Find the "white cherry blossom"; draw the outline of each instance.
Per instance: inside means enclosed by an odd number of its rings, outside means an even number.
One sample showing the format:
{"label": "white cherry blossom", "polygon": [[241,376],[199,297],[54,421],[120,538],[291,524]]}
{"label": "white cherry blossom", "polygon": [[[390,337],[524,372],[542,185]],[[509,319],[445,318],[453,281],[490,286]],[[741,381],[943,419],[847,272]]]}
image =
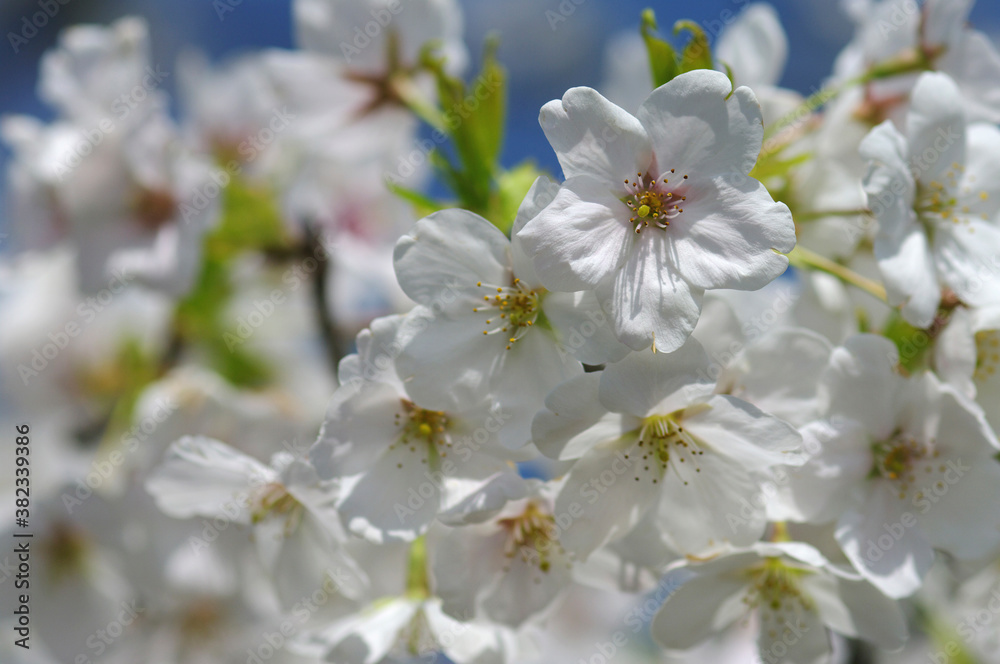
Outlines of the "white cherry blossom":
{"label": "white cherry blossom", "polygon": [[901,305],[904,318],[914,326],[929,327],[940,303],[942,288],[948,287],[966,304],[977,305],[990,301],[999,286],[996,261],[1000,255],[1000,226],[997,219],[1000,202],[1000,131],[994,125],[976,124],[967,125],[965,108],[953,81],[942,73],[923,74],[915,87],[907,116],[905,136],[888,120],[877,127],[862,141],[861,154],[870,162],[865,187],[879,226],[873,247],[891,304]]}
{"label": "white cherry blossom", "polygon": [[774,202],[761,183],[747,176],[760,152],[763,130],[759,104],[748,87],[733,88],[724,73],[700,70],[683,74],[652,92],[634,117],[589,88],[575,88],[541,108],[540,122],[557,155],[566,179],[553,201],[519,232],[543,287],[561,291],[596,290],[600,301],[610,300],[617,338],[636,351],[652,346],[668,352],[681,346],[697,323],[703,291],[714,288],[759,289],[784,272],[788,260],[779,252],[789,252],[795,244],[794,227],[786,205]]}
{"label": "white cherry blossom", "polygon": [[577,460],[556,500],[556,513],[579,514],[559,538],[563,545],[583,558],[605,543],[627,534],[650,509],[667,542],[678,552],[696,554],[731,543],[746,546],[760,537],[766,525],[763,510],[749,502],[773,466],[802,464],[803,458],[799,453],[801,437],[790,425],[738,398],[713,393],[714,381],[708,375],[709,361],[700,345],[693,339],[672,354],[633,353],[620,362],[608,366],[601,374],[589,374],[561,383],[546,400],[546,409],[537,414],[532,427],[534,442],[547,457]]}
{"label": "white cherry blossom", "polygon": [[759,542],[748,548],[734,550],[710,561],[684,566],[697,574],[669,597],[650,626],[654,638],[665,647],[686,650],[735,623],[753,620],[757,630],[760,661],[817,664],[831,662],[832,648],[828,630],[873,642],[882,648],[898,649],[907,637],[905,617],[900,607],[853,571],[832,564],[810,545],[798,542]]}

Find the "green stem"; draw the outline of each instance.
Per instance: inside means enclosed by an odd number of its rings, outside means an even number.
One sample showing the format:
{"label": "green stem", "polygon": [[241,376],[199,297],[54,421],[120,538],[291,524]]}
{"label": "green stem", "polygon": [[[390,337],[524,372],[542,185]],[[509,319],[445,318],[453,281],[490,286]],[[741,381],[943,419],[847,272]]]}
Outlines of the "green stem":
{"label": "green stem", "polygon": [[442,132],[446,132],[446,127],[443,116],[437,108],[424,97],[409,75],[396,75],[391,82],[392,89],[397,98],[401,101],[417,116],[433,128]]}
{"label": "green stem", "polygon": [[795,216],[795,222],[805,222],[832,216],[837,216],[846,217],[862,215],[870,215],[871,211],[867,208],[861,208],[859,209],[823,210],[797,213]]}
{"label": "green stem", "polygon": [[822,89],[811,95],[794,110],[784,116],[766,128],[764,136],[765,140],[786,127],[796,122],[802,115],[803,107],[812,113],[846,90],[858,85],[862,85],[877,80],[903,74],[929,70],[932,66],[929,60],[922,52],[918,54],[886,61],[872,66],[861,75]]}
{"label": "green stem", "polygon": [[817,269],[832,275],[844,282],[863,290],[883,302],[887,302],[886,290],[882,284],[867,278],[848,268],[836,262],[800,246],[796,246],[788,255],[789,261],[794,267]]}
{"label": "green stem", "polygon": [[406,592],[408,596],[415,598],[426,598],[431,595],[430,580],[427,567],[428,563],[427,557],[426,536],[422,536],[413,541],[410,547],[408,562],[408,571]]}

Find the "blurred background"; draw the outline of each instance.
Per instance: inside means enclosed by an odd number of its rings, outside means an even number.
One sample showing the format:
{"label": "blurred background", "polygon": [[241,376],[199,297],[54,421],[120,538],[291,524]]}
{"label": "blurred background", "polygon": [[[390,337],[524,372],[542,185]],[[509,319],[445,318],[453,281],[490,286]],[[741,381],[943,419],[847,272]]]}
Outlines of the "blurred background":
{"label": "blurred background", "polygon": [[[470,53],[480,54],[484,37],[492,31],[501,36],[500,58],[510,72],[508,135],[502,162],[509,167],[530,156],[542,167],[557,173],[557,162],[536,121],[540,106],[575,85],[599,86],[610,58],[616,57],[608,45],[623,32],[636,32],[641,9],[652,5],[662,27],[682,18],[696,20],[713,39],[721,29],[720,15],[726,10],[737,12],[748,3],[744,0],[702,0],[698,2],[652,2],[636,0],[462,0]],[[0,50],[0,113],[25,113],[49,120],[53,112],[37,99],[38,60],[43,52],[53,46],[62,27],[83,22],[108,23],[124,15],[137,14],[149,20],[154,50],[153,62],[171,72],[179,52],[198,48],[217,60],[265,47],[292,48],[291,0],[255,0],[214,2],[210,0],[66,0],[55,17],[14,54],[8,33],[20,33],[24,17],[38,12],[38,0],[0,0],[0,28],[5,42]],[[779,13],[788,36],[790,57],[781,85],[807,94],[821,87],[837,52],[851,36],[851,25],[838,3],[830,0],[770,0]],[[1000,2],[992,0],[978,2],[971,15],[974,26],[996,38],[1000,33]],[[545,12],[559,12],[560,3],[573,12],[552,26]],[[10,152],[0,144],[0,168],[4,168]],[[0,219],[0,234],[8,223],[5,213]],[[166,89],[173,94],[174,81],[167,80]]]}

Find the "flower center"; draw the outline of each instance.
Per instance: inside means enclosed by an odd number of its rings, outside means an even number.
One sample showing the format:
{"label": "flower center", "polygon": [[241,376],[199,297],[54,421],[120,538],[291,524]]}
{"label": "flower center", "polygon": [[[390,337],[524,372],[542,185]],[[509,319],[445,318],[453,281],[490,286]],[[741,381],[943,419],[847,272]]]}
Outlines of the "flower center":
{"label": "flower center", "polygon": [[[702,472],[698,465],[698,457],[704,454],[702,446],[690,433],[686,431],[674,415],[659,415],[646,418],[641,428],[636,446],[641,453],[642,471],[651,477],[652,483],[656,484],[666,473],[671,465],[685,486],[689,483],[684,477],[692,469],[697,473]],[[641,481],[640,473],[635,476],[635,481]],[[626,453],[625,460],[630,457]]]}
{"label": "flower center", "polygon": [[775,639],[791,631],[793,622],[800,631],[804,626],[802,619],[804,612],[813,610],[812,600],[801,591],[800,576],[806,572],[787,565],[778,558],[773,557],[767,559],[760,565],[750,570],[751,584],[742,601],[750,609],[759,609],[761,622],[761,630],[767,630],[771,639]]}
{"label": "flower center", "polygon": [[257,493],[252,504],[251,515],[251,522],[256,524],[270,517],[285,517],[284,535],[287,537],[294,533],[302,519],[304,510],[303,505],[289,493],[284,486],[278,483],[270,483],[261,488]]}
{"label": "flower center", "polygon": [[[922,499],[926,491],[931,490],[932,486],[943,487],[944,483],[941,479],[947,468],[944,464],[935,465],[935,461],[940,455],[940,451],[933,445],[926,445],[898,433],[887,441],[875,443],[872,447],[875,461],[870,477],[880,477],[890,481],[898,491],[898,498],[906,499],[911,488],[918,488],[915,499]],[[921,469],[920,478],[921,486],[917,487],[918,473]]]}
{"label": "flower center", "polygon": [[[670,220],[677,218],[684,211],[680,206],[686,197],[669,187],[669,177],[664,177],[659,180],[647,174],[637,173],[635,181],[625,180],[626,195],[622,200],[632,213],[630,220],[637,234],[650,225],[663,229],[669,226]],[[682,181],[688,179],[688,175],[682,175]],[[669,173],[675,173],[672,168]]]}
{"label": "flower center", "polygon": [[215,599],[203,598],[197,600],[185,609],[179,619],[181,634],[192,644],[202,644],[209,641],[218,636],[224,623],[224,610]]}
{"label": "flower center", "polygon": [[[395,425],[402,429],[400,436],[388,449],[393,450],[398,446],[408,447],[411,452],[421,454],[420,463],[434,465],[439,457],[444,458],[452,444],[447,433],[454,423],[445,411],[434,411],[421,408],[407,400],[401,400],[404,412],[395,414]],[[396,467],[402,468],[403,464],[399,462]]]}
{"label": "flower center", "polygon": [[1000,330],[982,330],[975,334],[977,353],[976,368],[974,374],[975,382],[983,383],[997,375],[997,370],[1000,363]]}
{"label": "flower center", "polygon": [[[544,511],[534,502],[529,502],[522,515],[499,520],[499,524],[507,531],[508,535],[503,553],[509,560],[520,554],[522,561],[534,564],[543,574],[551,571],[553,553],[565,554],[557,538],[555,521],[552,515]],[[505,566],[505,571],[510,570]]]}
{"label": "flower center", "polygon": [[66,522],[57,522],[43,542],[42,549],[48,561],[48,570],[54,582],[80,575],[86,572],[90,553],[90,543],[86,535],[74,526]]}
{"label": "flower center", "polygon": [[171,192],[164,190],[142,188],[136,197],[133,209],[136,219],[140,225],[149,230],[156,230],[168,222],[174,217],[177,210],[177,203]]}
{"label": "flower center", "polygon": [[[943,182],[935,180],[925,185],[918,183],[915,206],[916,211],[925,224],[938,222],[967,223],[967,216],[972,213],[969,204],[960,204],[958,196],[961,187],[959,180],[966,168],[955,161],[943,177]],[[989,194],[984,190],[978,193],[979,200],[984,201],[988,200]],[[964,194],[972,193],[970,188],[966,186]],[[985,220],[988,216],[980,214],[981,218]]]}
{"label": "flower center", "polygon": [[[544,289],[530,289],[524,285],[519,278],[515,278],[511,287],[495,287],[495,295],[483,295],[483,304],[472,309],[474,313],[486,313],[484,335],[503,334],[506,339],[506,349],[510,349],[512,345],[526,333],[527,329],[533,326],[539,314]],[[477,287],[483,288],[483,282],[477,282]]]}

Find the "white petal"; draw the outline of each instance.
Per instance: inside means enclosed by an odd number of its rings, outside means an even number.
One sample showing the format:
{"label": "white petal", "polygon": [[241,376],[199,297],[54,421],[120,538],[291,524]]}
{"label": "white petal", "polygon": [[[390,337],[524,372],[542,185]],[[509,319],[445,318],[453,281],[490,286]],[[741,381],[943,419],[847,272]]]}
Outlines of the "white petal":
{"label": "white petal", "polygon": [[898,361],[898,352],[894,344],[886,338],[870,334],[861,334],[849,338],[842,347],[837,348],[832,352],[829,366],[820,377],[820,391],[827,404],[827,411],[834,417],[839,416],[860,422],[874,440],[886,440],[892,432],[896,423],[896,395],[901,385],[901,378],[894,372]]}
{"label": "white petal", "polygon": [[1000,267],[1000,229],[995,220],[987,221],[972,217],[966,217],[944,228],[939,228],[934,236],[934,251],[937,270],[943,282],[949,286],[963,302],[972,306],[981,306],[996,301],[1000,288],[1000,276],[996,273]]}
{"label": "white petal", "polygon": [[954,163],[964,164],[966,147],[965,128],[966,124],[962,98],[958,88],[950,77],[945,74],[936,72],[927,72],[921,74],[911,94],[911,105],[906,120],[910,154],[919,166],[918,177],[922,183],[944,182]]}
{"label": "white petal", "polygon": [[970,213],[975,216],[986,215],[987,219],[995,219],[1000,211],[1000,128],[992,124],[977,123],[969,126],[967,132],[967,141],[968,147],[964,171],[959,179],[959,202],[970,207]]}
{"label": "white petal", "polygon": [[669,352],[676,350],[688,339],[698,321],[703,290],[689,285],[682,277],[671,270],[672,250],[665,235],[657,233],[646,233],[635,243],[624,264],[612,278],[598,285],[597,294],[601,301],[611,301],[616,337],[634,350],[642,350],[654,345],[658,351]]}
{"label": "white petal", "polygon": [[[1000,505],[1000,463],[991,458],[974,460],[957,458],[943,461],[947,470],[944,475],[944,483],[923,485],[918,483],[925,499],[914,501],[920,527],[931,545],[952,555],[959,560],[978,560],[995,552],[1000,545],[1000,519],[994,510],[985,510],[985,506]],[[949,430],[949,435],[962,435],[954,430]]]}
{"label": "white petal", "polygon": [[576,87],[568,90],[561,100],[553,100],[542,107],[538,121],[556,153],[566,179],[582,175],[589,175],[610,182],[618,182],[639,172],[646,173],[652,154],[645,130],[637,119],[590,88]]}
{"label": "white petal", "polygon": [[717,576],[706,574],[691,579],[671,594],[655,616],[650,626],[651,634],[656,641],[665,648],[684,650],[692,647],[729,626],[746,612],[746,605],[741,601],[748,590],[746,580],[724,575]]}
{"label": "white petal", "polygon": [[764,3],[753,3],[746,7],[735,21],[725,29],[715,46],[715,56],[729,67],[737,84],[751,87],[777,85],[785,68],[788,46],[786,36],[776,11],[771,5]]}
{"label": "white petal", "polygon": [[501,373],[493,376],[493,398],[499,402],[507,419],[497,434],[502,445],[510,449],[522,448],[531,441],[531,426],[533,416],[544,407],[545,398],[554,387],[563,381],[583,374],[583,367],[577,360],[560,347],[552,336],[545,330],[531,328],[507,350]]}
{"label": "white petal", "polygon": [[797,618],[793,618],[796,622],[794,626],[789,624],[783,629],[769,629],[767,625],[762,626],[758,642],[758,651],[762,662],[774,661],[791,662],[798,664],[826,664],[830,659],[832,647],[827,629],[816,612],[811,610],[806,610]]}
{"label": "white petal", "polygon": [[509,241],[497,227],[474,213],[459,209],[447,209],[435,213],[417,222],[409,233],[400,238],[395,247],[393,260],[399,284],[407,295],[418,303],[429,304],[434,300],[447,301],[445,297],[449,292],[454,299],[454,291],[474,290],[479,281],[490,286],[508,286],[511,282],[511,261]]}
{"label": "white petal", "polygon": [[960,85],[968,119],[974,121],[995,123],[1000,122],[1000,88],[995,84],[1000,74],[1000,56],[991,38],[979,31],[964,29],[959,40],[950,44],[938,63],[938,68],[951,74]]}
{"label": "white petal", "polygon": [[863,482],[872,469],[874,461],[870,448],[871,442],[867,432],[856,421],[840,418],[837,422],[819,421],[808,424],[800,429],[803,439],[803,447],[810,455],[805,465],[786,470],[787,482],[779,486],[779,494],[775,504],[768,507],[772,519],[804,522],[825,523],[834,520],[850,506],[854,488]]}
{"label": "white petal", "polygon": [[547,289],[559,291],[575,291],[592,289],[602,280],[612,274],[625,260],[635,235],[629,222],[629,208],[610,191],[610,184],[590,176],[577,176],[566,181],[550,203],[517,234],[525,251],[532,256],[538,278]]}
{"label": "white petal", "polygon": [[662,496],[658,506],[658,519],[666,537],[674,549],[681,553],[697,555],[730,544],[743,547],[759,539],[764,531],[767,516],[759,501],[750,502],[760,492],[761,478],[744,467],[741,462],[706,449],[703,454],[697,456],[689,455],[685,464],[671,458],[670,465],[661,483]]}
{"label": "white petal", "polygon": [[411,541],[425,532],[438,513],[442,502],[440,482],[431,474],[426,443],[421,442],[412,446],[396,442],[391,449],[385,451],[372,467],[350,489],[339,506],[340,512],[349,529],[371,542],[380,543],[390,540]]}
{"label": "white petal", "polygon": [[320,478],[325,479],[353,475],[368,470],[383,452],[397,439],[401,431],[397,418],[406,416],[400,394],[396,388],[384,383],[364,383],[359,387],[350,384],[340,387],[334,394],[328,407],[326,419],[318,440],[310,452],[310,458]]}
{"label": "white petal", "polygon": [[925,328],[931,324],[940,302],[940,289],[935,261],[926,234],[913,220],[904,227],[894,229],[896,234],[889,236],[887,224],[880,224],[880,231],[875,242],[875,254],[891,305],[902,305],[903,318],[916,327]]}
{"label": "white petal", "polygon": [[509,354],[505,349],[508,342],[500,333],[484,335],[484,319],[469,315],[452,318],[431,313],[427,308],[418,312],[414,311],[408,316],[400,335],[403,348],[396,361],[397,372],[407,392],[414,401],[425,408],[461,411],[474,407],[482,402],[490,391],[490,381],[501,369]]}
{"label": "white petal", "polygon": [[441,598],[443,612],[457,620],[468,621],[476,616],[478,597],[494,584],[496,578],[502,575],[502,570],[508,559],[503,555],[507,532],[501,528],[488,525],[480,527],[468,527],[451,529],[443,538],[435,542],[432,559],[435,594]]}
{"label": "white petal", "polygon": [[609,540],[623,536],[633,528],[659,495],[658,485],[652,483],[645,477],[637,480],[641,448],[629,444],[629,438],[613,443],[609,442],[594,447],[574,465],[555,502],[555,514],[569,514],[574,520],[560,532],[560,540],[566,550],[574,552],[581,560]]}
{"label": "white petal", "polygon": [[692,178],[730,173],[747,174],[753,167],[760,151],[763,137],[763,126],[760,107],[752,91],[744,86],[733,89],[728,77],[723,73],[707,70],[697,70],[682,74],[652,92],[636,114],[649,135],[660,171],[673,169]]}
{"label": "white petal", "polygon": [[147,479],[146,488],[154,497],[159,508],[171,516],[178,518],[188,518],[193,516],[220,517],[243,523],[249,523],[249,507],[255,489],[277,480],[277,474],[273,469],[219,441],[203,437],[185,437],[171,445],[164,461]]}
{"label": "white petal", "polygon": [[715,395],[705,403],[706,408],[694,408],[691,415],[685,413],[680,423],[688,432],[708,445],[716,452],[730,457],[748,469],[762,470],[775,465],[801,465],[805,460],[801,436],[792,426],[777,418],[761,411],[754,405],[728,395]]}
{"label": "white petal", "polygon": [[333,626],[330,630],[335,633],[330,637],[333,643],[325,658],[328,662],[359,662],[365,664],[375,664],[382,661],[392,650],[400,634],[410,623],[419,608],[419,604],[408,600],[396,599],[374,608],[370,608],[351,617]]}
{"label": "white petal", "polygon": [[[545,611],[572,582],[570,562],[558,543],[553,543],[548,552],[539,552],[529,546],[507,559],[505,569],[498,583],[483,603],[483,607],[492,620],[516,628],[532,617]],[[547,555],[548,567],[543,571],[540,567],[541,554]]]}
{"label": "white petal", "polygon": [[594,291],[579,291],[574,293],[551,292],[545,296],[542,307],[562,346],[580,361],[586,364],[595,365],[618,361],[632,350],[617,339],[608,313],[611,309],[611,303],[607,302],[602,304]]}
{"label": "white petal", "polygon": [[[816,416],[817,377],[827,365],[833,349],[829,341],[818,333],[802,328],[785,328],[766,335],[757,342],[747,347],[741,359],[749,369],[735,379],[738,386],[734,393],[765,411],[795,424],[803,424]],[[725,378],[720,378],[720,383],[725,382]]]}
{"label": "white petal", "polygon": [[537,413],[532,423],[532,439],[540,451],[550,458],[561,460],[579,458],[594,446],[603,442],[616,440],[628,431],[635,429],[638,423],[633,420],[624,421],[621,415],[608,412],[598,399],[598,386],[602,374],[596,372],[584,374],[561,383],[545,398],[545,408]]}
{"label": "white petal", "polygon": [[836,537],[851,563],[873,584],[888,596],[895,598],[906,597],[917,590],[934,561],[933,549],[919,529],[903,526],[903,513],[911,507],[909,501],[900,500],[897,490],[886,480],[870,480],[867,495],[862,505],[843,514],[837,524]]}
{"label": "white petal", "polygon": [[613,412],[628,413],[641,418],[652,414],[665,415],[684,408],[710,394],[714,381],[708,374],[708,358],[700,344],[695,339],[691,339],[678,349],[668,353],[636,352],[627,356],[621,361],[608,365],[600,375],[599,398],[604,407]]}
{"label": "white petal", "polygon": [[533,287],[541,283],[538,278],[530,257],[522,245],[522,241],[517,235],[524,226],[535,217],[549,204],[554,200],[561,186],[545,175],[538,177],[532,185],[518,209],[514,223],[510,231],[512,262],[514,276],[526,284]]}
{"label": "white petal", "polygon": [[688,283],[703,289],[720,288],[758,290],[785,272],[789,260],[781,254],[791,251],[795,245],[795,227],[786,204],[774,202],[764,185],[753,178],[732,175],[693,181],[688,190],[684,210],[666,231],[670,236],[677,253],[676,265]]}
{"label": "white petal", "polygon": [[513,646],[509,636],[497,626],[488,622],[458,622],[443,613],[435,600],[424,603],[424,613],[435,639],[441,646],[445,657],[456,664],[504,664],[512,659],[510,652]]}
{"label": "white petal", "polygon": [[881,648],[892,650],[900,647],[905,643],[907,632],[905,617],[898,601],[890,599],[866,581],[842,578],[827,574],[809,574],[802,579],[803,589],[814,602],[824,623],[840,634],[873,642]]}

